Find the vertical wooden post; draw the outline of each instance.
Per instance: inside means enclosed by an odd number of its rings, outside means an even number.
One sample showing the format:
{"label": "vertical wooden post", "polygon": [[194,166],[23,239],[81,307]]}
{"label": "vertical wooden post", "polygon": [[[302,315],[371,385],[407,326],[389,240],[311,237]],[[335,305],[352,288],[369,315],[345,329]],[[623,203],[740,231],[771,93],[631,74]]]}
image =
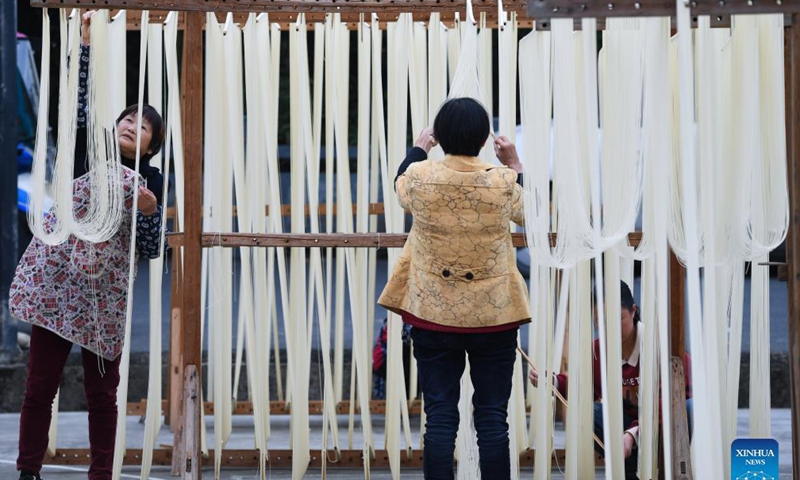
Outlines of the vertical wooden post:
{"label": "vertical wooden post", "polygon": [[673,480],[692,480],[692,473],[689,434],[688,430],[685,393],[686,383],[683,358],[675,356],[671,356],[671,400],[673,420],[672,424],[673,462]]}
{"label": "vertical wooden post", "polygon": [[[200,424],[195,422],[197,419],[192,415],[186,415],[183,427],[183,442],[185,446],[181,460],[181,478],[184,480],[199,480],[202,476],[202,469],[200,463]],[[201,393],[199,386],[198,370],[195,365],[187,365],[185,369],[184,387],[183,391],[184,401],[184,411],[189,412],[200,411]]]}
{"label": "vertical wooden post", "polygon": [[[669,311],[670,327],[671,386],[670,404],[672,423],[665,428],[670,428],[673,448],[671,461],[674,479],[679,480],[692,480],[690,443],[689,439],[685,395],[685,387],[686,381],[683,361],[685,354],[685,269],[680,263],[676,255],[671,250],[669,267],[670,283],[670,307]],[[663,475],[662,467],[659,475]]]}
{"label": "vertical wooden post", "polygon": [[[181,359],[182,341],[182,331],[183,283],[183,265],[180,251],[175,250],[172,256],[171,297],[171,309],[169,358],[168,369],[166,377],[168,382],[168,400],[164,412],[166,424],[175,427],[179,424],[181,407],[180,406],[182,377],[180,375],[182,371]],[[178,221],[176,216],[174,220],[176,226]]]}
{"label": "vertical wooden post", "polygon": [[669,269],[670,281],[670,309],[669,313],[671,334],[670,339],[671,350],[670,355],[683,359],[685,351],[685,269],[680,263],[674,252],[670,251],[670,265]]}
{"label": "vertical wooden post", "polygon": [[788,273],[788,322],[792,440],[793,476],[794,480],[800,480],[800,413],[798,409],[800,405],[800,326],[797,319],[800,314],[800,14],[792,14],[792,27],[788,29],[789,41],[788,49],[789,59],[787,66],[788,73],[787,98],[789,105],[787,112],[788,167],[788,185],[790,200],[790,223],[786,244]]}
{"label": "vertical wooden post", "polygon": [[[184,379],[185,371],[188,366],[194,366],[198,371],[196,391],[201,398],[202,386],[199,373],[201,369],[201,344],[200,339],[201,299],[202,222],[203,120],[203,36],[204,12],[187,12],[183,41],[183,111],[185,147],[184,179],[185,183],[185,225],[183,249],[182,287],[183,291],[181,318],[181,342],[179,378]],[[182,432],[187,425],[200,425],[200,401],[193,403],[193,411],[181,411],[180,428],[175,430],[175,449],[172,462],[184,456],[200,461],[200,442],[191,440],[181,446]],[[201,465],[195,465],[196,479],[202,478]],[[184,399],[178,402],[180,411],[184,406]],[[185,389],[178,387],[178,391],[183,395]],[[195,436],[199,435],[199,429],[194,431]],[[173,462],[173,472],[176,466]]]}

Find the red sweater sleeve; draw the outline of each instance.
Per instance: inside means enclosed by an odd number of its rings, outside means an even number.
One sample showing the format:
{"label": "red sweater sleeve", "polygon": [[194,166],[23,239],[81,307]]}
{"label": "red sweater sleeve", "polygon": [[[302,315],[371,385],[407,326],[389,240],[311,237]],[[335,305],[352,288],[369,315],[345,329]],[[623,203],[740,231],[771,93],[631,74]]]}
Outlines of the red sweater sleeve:
{"label": "red sweater sleeve", "polygon": [[[592,381],[593,385],[594,397],[596,399],[601,397],[601,381],[599,365],[599,340],[595,339],[593,343],[593,357],[592,361],[593,369],[593,377]],[[568,398],[568,391],[567,387],[568,383],[568,375],[561,373],[556,375],[558,382],[558,391],[566,398]]]}
{"label": "red sweater sleeve", "polygon": [[567,390],[568,378],[566,374],[560,373],[555,376],[558,382],[557,388],[559,392],[565,398],[567,398]]}

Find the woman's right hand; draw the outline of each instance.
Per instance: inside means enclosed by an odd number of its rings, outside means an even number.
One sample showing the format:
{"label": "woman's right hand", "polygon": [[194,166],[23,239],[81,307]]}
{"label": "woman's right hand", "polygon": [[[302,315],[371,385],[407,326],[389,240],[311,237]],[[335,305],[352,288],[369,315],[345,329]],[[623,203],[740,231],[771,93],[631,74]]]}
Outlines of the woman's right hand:
{"label": "woman's right hand", "polygon": [[[537,369],[531,366],[529,371],[528,378],[531,383],[534,387],[538,387],[538,381],[539,375]],[[559,386],[559,382],[558,378],[555,374],[551,374],[552,388],[557,390]]]}
{"label": "woman's right hand", "polygon": [[427,154],[432,148],[438,144],[434,136],[434,132],[433,127],[427,127],[421,132],[414,145],[416,147],[422,148]]}
{"label": "woman's right hand", "polygon": [[82,14],[81,35],[81,43],[86,46],[90,46],[90,30],[91,18],[98,10],[88,10]]}
{"label": "woman's right hand", "polygon": [[534,367],[530,367],[529,373],[528,377],[531,384],[535,387],[538,385],[538,372]]}

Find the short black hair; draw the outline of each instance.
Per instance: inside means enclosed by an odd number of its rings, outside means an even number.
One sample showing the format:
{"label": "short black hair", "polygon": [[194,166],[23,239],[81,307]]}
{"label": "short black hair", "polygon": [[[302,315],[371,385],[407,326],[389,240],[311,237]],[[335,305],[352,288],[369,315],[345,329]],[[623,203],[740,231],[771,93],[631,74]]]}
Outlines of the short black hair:
{"label": "short black hair", "polygon": [[[148,104],[143,104],[142,111],[142,117],[150,124],[152,128],[150,145],[146,148],[150,153],[145,153],[141,158],[142,161],[148,161],[154,156],[160,152],[163,143],[165,132],[164,122],[162,117],[155,108]],[[115,124],[119,124],[126,116],[138,113],[138,104],[133,104],[124,109],[117,118]]]}
{"label": "short black hair", "polygon": [[[636,305],[634,297],[628,284],[621,280],[620,283],[620,299],[621,307],[632,312]],[[639,309],[637,308],[633,318],[634,324],[638,323],[640,320],[640,316]],[[593,283],[592,288],[592,298],[595,305],[597,305],[597,301],[595,285]]]}
{"label": "short black hair", "polygon": [[[635,301],[632,293],[630,288],[624,281],[620,281],[621,306],[629,311],[633,311],[635,305]],[[633,317],[634,324],[638,323],[640,319],[638,308]]]}
{"label": "short black hair", "polygon": [[477,156],[488,138],[490,131],[490,124],[487,111],[479,102],[472,98],[462,97],[448,100],[440,108],[434,120],[434,136],[446,154],[470,156]]}

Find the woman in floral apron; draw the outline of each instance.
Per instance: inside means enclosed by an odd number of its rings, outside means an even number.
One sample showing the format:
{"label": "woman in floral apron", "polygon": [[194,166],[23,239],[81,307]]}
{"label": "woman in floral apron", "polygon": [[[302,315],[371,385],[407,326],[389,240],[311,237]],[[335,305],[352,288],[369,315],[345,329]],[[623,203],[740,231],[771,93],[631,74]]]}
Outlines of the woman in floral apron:
{"label": "woman in floral apron", "polygon": [[[133,105],[122,112],[117,120],[117,135],[123,166],[123,184],[126,206],[119,230],[110,240],[100,243],[82,241],[73,236],[60,245],[50,246],[35,238],[25,252],[17,268],[10,294],[10,312],[19,319],[33,324],[28,364],[26,387],[20,418],[19,453],[17,464],[21,480],[38,480],[47,445],[53,400],[60,384],[63,368],[73,344],[80,345],[84,370],[84,384],[89,416],[90,465],[89,480],[111,480],[117,417],[116,393],[120,378],[119,367],[124,338],[129,282],[131,219],[134,196],[138,107]],[[163,140],[163,120],[153,107],[146,105],[142,108],[141,155],[139,162],[139,182],[136,236],[136,257],[156,258],[159,254],[161,229],[163,177],[157,168],[149,166],[150,159],[160,151]],[[89,24],[93,11],[83,16],[83,33],[80,59],[79,106],[73,191],[75,216],[85,215],[90,198],[90,187],[86,163],[86,100],[89,58]],[[51,212],[45,219],[45,229],[52,229],[57,220]]]}

